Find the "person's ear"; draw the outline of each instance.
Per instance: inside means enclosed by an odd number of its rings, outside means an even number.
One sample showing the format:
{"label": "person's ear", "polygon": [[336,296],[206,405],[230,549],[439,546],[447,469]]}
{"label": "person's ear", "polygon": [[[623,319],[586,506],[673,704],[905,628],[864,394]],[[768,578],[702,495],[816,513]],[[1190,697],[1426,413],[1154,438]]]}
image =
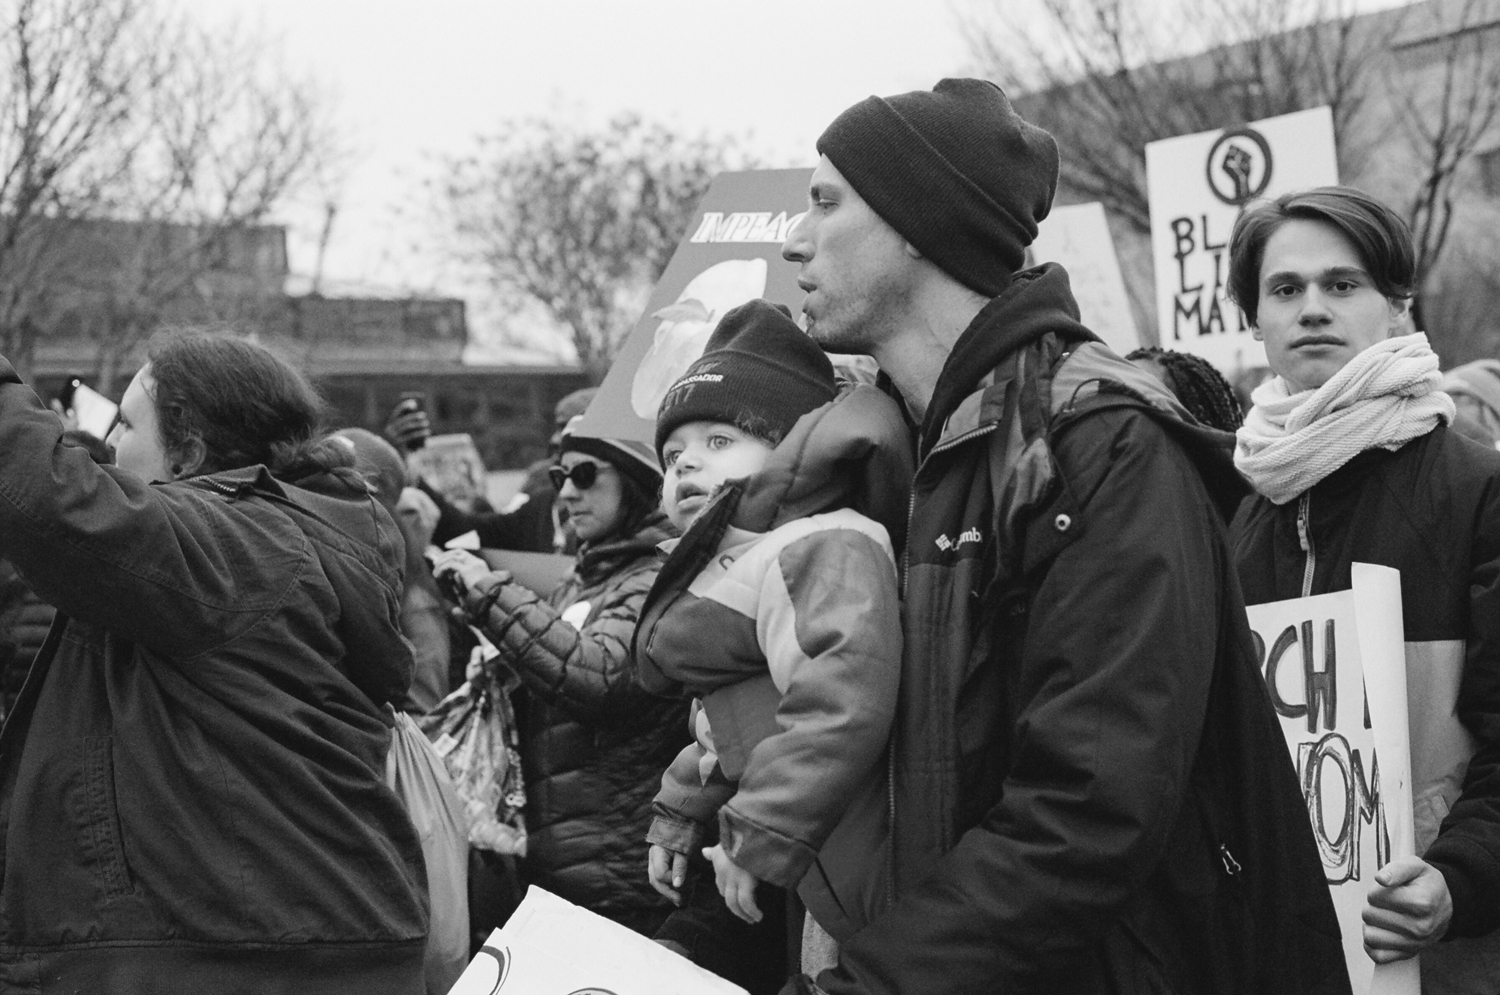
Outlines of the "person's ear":
{"label": "person's ear", "polygon": [[200,472],[206,461],[207,455],[206,447],[201,439],[195,436],[187,441],[179,454],[179,459],[173,462],[169,467],[174,479],[193,476]]}
{"label": "person's ear", "polygon": [[1409,324],[1412,302],[1412,298],[1394,298],[1389,300],[1391,316],[1387,337],[1395,337],[1406,334],[1410,331]]}

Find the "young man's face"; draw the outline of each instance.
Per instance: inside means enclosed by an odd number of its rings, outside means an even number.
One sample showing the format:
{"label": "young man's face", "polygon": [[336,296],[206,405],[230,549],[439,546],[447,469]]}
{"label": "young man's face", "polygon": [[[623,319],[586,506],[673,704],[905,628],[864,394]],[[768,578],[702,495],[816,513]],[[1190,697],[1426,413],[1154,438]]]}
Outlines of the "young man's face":
{"label": "young man's face", "polygon": [[770,445],[728,423],[707,421],[693,421],[679,426],[669,435],[661,450],[664,467],[662,509],[670,521],[684,532],[701,513],[726,481],[748,477],[760,471],[774,449]]}
{"label": "young man's face", "polygon": [[866,355],[885,338],[909,290],[909,276],[919,259],[907,250],[905,240],[877,214],[824,155],[811,178],[808,211],[788,235],[783,247],[783,257],[800,265],[798,284],[808,294],[803,304],[809,336],[828,351]]}
{"label": "young man's face", "polygon": [[1256,338],[1264,341],[1269,365],[1296,391],[1319,388],[1358,353],[1384,339],[1402,331],[1408,302],[1388,299],[1377,288],[1353,244],[1333,225],[1320,221],[1297,219],[1287,221],[1268,238],[1259,272]]}

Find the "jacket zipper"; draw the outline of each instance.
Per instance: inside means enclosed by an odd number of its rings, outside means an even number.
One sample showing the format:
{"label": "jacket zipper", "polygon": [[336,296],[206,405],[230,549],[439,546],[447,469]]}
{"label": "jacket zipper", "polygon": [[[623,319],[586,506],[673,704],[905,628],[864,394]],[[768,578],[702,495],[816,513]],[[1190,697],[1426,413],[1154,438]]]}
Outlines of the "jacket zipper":
{"label": "jacket zipper", "polygon": [[1299,499],[1297,517],[1297,528],[1300,545],[1305,554],[1305,564],[1301,597],[1311,597],[1316,558],[1315,551],[1310,531],[1310,497],[1311,493],[1310,489],[1303,493]]}
{"label": "jacket zipper", "polygon": [[[902,548],[900,575],[901,597],[903,604],[908,599],[910,539],[915,507],[916,483],[928,461],[936,454],[952,448],[964,442],[989,434],[999,428],[995,423],[974,429],[948,440],[940,442],[921,459],[914,473],[908,503],[907,528],[907,539]],[[897,808],[895,784],[895,772],[896,762],[893,738],[887,753],[887,792],[890,844],[888,848],[887,875],[887,901],[889,905],[895,905],[896,879],[896,849],[895,845]]]}
{"label": "jacket zipper", "polygon": [[937,454],[951,449],[960,444],[991,433],[997,429],[998,425],[994,423],[969,430],[969,431],[944,441],[933,447],[920,461],[914,474],[908,503],[907,530],[908,542],[903,546],[901,564],[901,595],[904,603],[907,597],[910,537],[915,507],[916,483],[923,470],[931,458]]}

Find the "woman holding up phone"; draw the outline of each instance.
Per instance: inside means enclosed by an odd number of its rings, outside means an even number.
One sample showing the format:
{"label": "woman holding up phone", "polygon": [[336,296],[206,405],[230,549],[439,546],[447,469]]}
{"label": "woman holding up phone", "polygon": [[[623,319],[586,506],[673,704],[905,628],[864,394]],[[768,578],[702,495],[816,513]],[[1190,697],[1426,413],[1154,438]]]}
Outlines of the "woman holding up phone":
{"label": "woman holding up phone", "polygon": [[63,427],[0,357],[0,551],[60,613],[0,737],[0,987],[46,992],[243,991],[329,995],[421,992],[427,912],[420,851],[410,820],[383,779],[392,726],[383,706],[408,688],[413,660],[397,626],[403,546],[393,522],[354,472],[348,448],[317,438],[318,398],[300,373],[259,345],[201,333],[159,341],[125,393],[111,441],[118,466],[96,466],[84,450],[59,444]]}

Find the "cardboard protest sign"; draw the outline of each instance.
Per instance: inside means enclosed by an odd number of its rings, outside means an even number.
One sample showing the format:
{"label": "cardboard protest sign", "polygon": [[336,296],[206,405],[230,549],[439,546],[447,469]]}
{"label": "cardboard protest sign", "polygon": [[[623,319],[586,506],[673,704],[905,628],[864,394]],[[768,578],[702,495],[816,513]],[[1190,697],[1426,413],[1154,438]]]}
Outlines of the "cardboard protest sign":
{"label": "cardboard protest sign", "polygon": [[645,311],[622,346],[594,401],[575,430],[582,435],[653,442],[655,413],[668,389],[700,354],[723,313],[756,297],[786,305],[797,317],[805,294],[796,286],[797,265],[781,259],[781,244],[806,209],[811,168],[723,173],[716,177],[699,205],[692,224],[650,296]]}
{"label": "cardboard protest sign", "polygon": [[407,454],[408,467],[448,500],[464,510],[470,510],[478,497],[484,495],[486,488],[486,472],[481,458],[471,436],[465,432],[430,436],[423,447]]}
{"label": "cardboard protest sign", "polygon": [[746,995],[745,991],[635,932],[534,886],[504,927],[494,931],[448,995]]}
{"label": "cardboard protest sign", "polygon": [[1392,859],[1413,853],[1413,825],[1404,648],[1399,572],[1387,567],[1353,564],[1353,590],[1252,606],[1247,609],[1261,669],[1293,758],[1308,807],[1308,815],[1338,915],[1353,991],[1359,995],[1418,995],[1420,986],[1416,959],[1377,967],[1363,950],[1361,913],[1376,871]]}
{"label": "cardboard protest sign", "polygon": [[1082,323],[1098,335],[1109,347],[1122,356],[1142,345],[1102,204],[1093,202],[1084,204],[1055,206],[1039,227],[1039,232],[1030,249],[1035,263],[1058,262],[1067,270],[1073,292],[1079,307]]}
{"label": "cardboard protest sign", "polygon": [[1266,364],[1264,347],[1254,339],[1237,308],[1226,300],[1224,290],[1228,275],[1228,239],[1235,219],[1247,202],[1338,182],[1331,112],[1327,106],[1266,119],[1239,127],[1172,138],[1147,144],[1145,151],[1161,347],[1200,355],[1228,374]]}

